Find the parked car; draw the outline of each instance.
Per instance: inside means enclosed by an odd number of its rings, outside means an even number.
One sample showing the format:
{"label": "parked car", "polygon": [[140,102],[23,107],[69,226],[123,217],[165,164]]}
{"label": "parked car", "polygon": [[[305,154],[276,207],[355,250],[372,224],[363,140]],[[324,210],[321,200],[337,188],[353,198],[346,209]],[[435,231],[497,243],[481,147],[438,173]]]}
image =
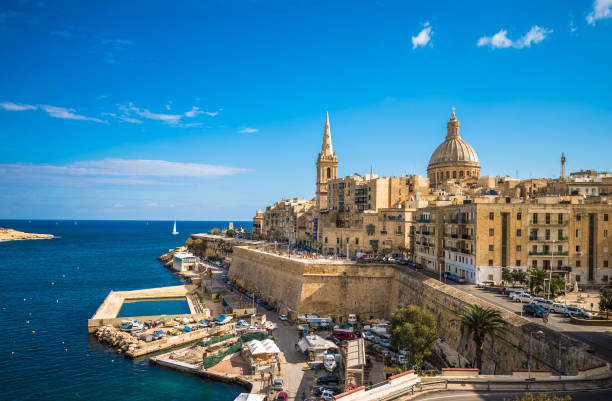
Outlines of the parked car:
{"label": "parked car", "polygon": [[333,395],[337,395],[343,392],[339,388],[330,386],[322,386],[315,389],[315,394],[316,396],[320,396],[324,391],[328,391],[332,393]]}
{"label": "parked car", "polygon": [[550,309],[550,307],[554,302],[555,301],[543,299],[545,300],[540,300],[536,302],[536,305],[542,306],[543,309],[548,310]]}
{"label": "parked car", "polygon": [[594,318],[592,313],[585,310],[585,309],[574,306],[566,306],[563,313],[565,317],[569,316],[586,319],[590,319]]}
{"label": "parked car", "polygon": [[389,340],[385,339],[381,339],[380,341],[380,345],[384,347],[389,348],[391,345]]}
{"label": "parked car", "polygon": [[324,390],[320,396],[320,399],[324,401],[334,401],[334,394],[330,391]]}
{"label": "parked car", "polygon": [[274,390],[283,390],[283,380],[280,378],[275,378],[273,382],[273,386],[272,386]]}
{"label": "parked car", "polygon": [[495,283],[494,281],[486,280],[477,284],[477,287],[480,288],[484,288],[495,285]]}
{"label": "parked car", "polygon": [[378,338],[374,335],[370,333],[365,333],[364,336],[365,339],[372,342],[375,342],[375,338],[376,339]]}
{"label": "parked car", "polygon": [[340,381],[339,377],[334,375],[327,375],[329,376],[324,376],[317,378],[316,383],[319,384],[328,384],[333,383],[338,384]]}
{"label": "parked car", "polygon": [[539,297],[532,297],[531,301],[530,302],[530,303],[535,304],[539,304],[539,302],[543,301],[546,299]]}
{"label": "parked car", "polygon": [[518,293],[520,294],[515,294],[512,298],[513,302],[531,303],[532,297],[530,294],[524,293]]}
{"label": "parked car", "polygon": [[424,269],[423,265],[419,263],[415,263],[413,267],[416,269]]}
{"label": "parked car", "polygon": [[276,401],[288,401],[288,394],[285,392],[280,392],[277,396]]}
{"label": "parked car", "polygon": [[553,302],[549,307],[548,311],[555,313],[564,313],[565,305],[564,305],[560,303]]}
{"label": "parked car", "polygon": [[407,360],[405,355],[399,354],[397,357],[397,361],[399,365],[405,365],[407,364]]}
{"label": "parked car", "polygon": [[532,315],[538,317],[543,317],[547,315],[548,314],[541,306],[537,305],[530,304],[526,304],[524,305],[523,306],[523,313]]}
{"label": "parked car", "polygon": [[278,316],[279,320],[286,321],[287,321],[287,315],[283,314],[281,314]]}
{"label": "parked car", "polygon": [[379,353],[385,357],[390,357],[392,355],[391,351],[390,351],[387,349],[382,349]]}

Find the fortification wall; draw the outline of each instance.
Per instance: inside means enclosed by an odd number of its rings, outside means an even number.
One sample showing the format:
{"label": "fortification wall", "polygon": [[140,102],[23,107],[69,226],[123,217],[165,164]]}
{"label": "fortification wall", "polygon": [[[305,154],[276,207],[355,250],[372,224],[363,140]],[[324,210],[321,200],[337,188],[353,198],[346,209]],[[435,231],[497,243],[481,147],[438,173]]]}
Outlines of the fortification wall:
{"label": "fortification wall", "polygon": [[[549,369],[555,372],[569,372],[575,375],[580,368],[600,364],[602,360],[586,352],[586,345],[560,333],[484,301],[470,294],[423,275],[397,268],[391,292],[390,313],[394,310],[409,305],[417,305],[434,313],[437,317],[440,337],[469,359],[474,361],[475,347],[471,338],[460,334],[460,323],[456,321],[457,314],[461,313],[466,305],[473,304],[501,311],[507,326],[491,341],[485,341],[483,353],[483,366],[482,373],[500,374],[511,373],[513,369],[527,368],[527,353],[532,357],[532,369]],[[529,335],[540,330],[544,333],[541,337]]]}
{"label": "fortification wall", "polygon": [[[507,324],[493,342],[487,341],[484,348],[482,373],[499,374],[511,374],[512,370],[526,367],[526,353],[532,354],[532,369],[549,369],[554,372],[575,373],[581,368],[601,364],[602,360],[586,352],[586,345],[548,328],[481,300],[465,292],[400,266],[349,263],[339,264],[290,258],[243,247],[235,247],[229,277],[242,286],[259,294],[281,312],[294,318],[299,314],[312,313],[333,317],[340,321],[346,321],[348,314],[355,313],[361,318],[388,318],[396,309],[410,305],[417,305],[433,312],[437,317],[440,337],[469,359],[474,361],[475,349],[472,339],[461,335],[460,325],[455,319],[467,304],[474,304],[500,310]],[[539,330],[545,333],[539,338],[529,335]]]}

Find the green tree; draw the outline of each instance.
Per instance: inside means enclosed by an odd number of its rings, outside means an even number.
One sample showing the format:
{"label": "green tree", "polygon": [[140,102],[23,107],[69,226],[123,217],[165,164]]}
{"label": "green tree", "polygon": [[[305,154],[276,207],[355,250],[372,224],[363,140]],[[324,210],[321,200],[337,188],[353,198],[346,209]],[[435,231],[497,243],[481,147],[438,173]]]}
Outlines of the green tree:
{"label": "green tree", "polygon": [[556,277],[551,280],[550,285],[550,292],[553,298],[555,297],[563,291],[565,287],[565,280],[562,278]]}
{"label": "green tree", "polygon": [[222,231],[218,228],[214,228],[210,230],[209,233],[215,235],[219,235],[221,232]]}
{"label": "green tree", "polygon": [[610,310],[612,310],[612,289],[607,288],[609,289],[602,289],[600,295],[600,297],[599,310],[603,312],[604,310],[606,313],[606,319],[608,319],[608,315]]}
{"label": "green tree", "polygon": [[527,283],[528,279],[527,273],[523,270],[521,270],[517,269],[517,270],[512,271],[512,278],[513,282],[517,282],[523,284]]}
{"label": "green tree", "polygon": [[546,277],[547,273],[545,270],[536,268],[531,271],[531,276],[529,281],[529,285],[530,291],[534,294],[544,291],[544,280]]}
{"label": "green tree", "polygon": [[503,268],[502,269],[502,281],[505,283],[513,283],[514,281],[512,273],[509,268],[505,267]]}
{"label": "green tree", "polygon": [[411,368],[418,369],[421,363],[426,356],[430,355],[435,344],[438,339],[438,333],[436,319],[431,312],[424,310],[417,306],[412,305],[405,308],[400,309],[393,313],[391,320],[391,344],[398,349],[406,349],[408,364]]}
{"label": "green tree", "polygon": [[461,335],[471,335],[476,347],[476,368],[482,369],[482,356],[484,343],[487,335],[492,341],[496,334],[505,324],[499,311],[493,309],[481,307],[477,305],[469,305],[464,308],[463,313],[459,314],[457,319],[461,324]]}

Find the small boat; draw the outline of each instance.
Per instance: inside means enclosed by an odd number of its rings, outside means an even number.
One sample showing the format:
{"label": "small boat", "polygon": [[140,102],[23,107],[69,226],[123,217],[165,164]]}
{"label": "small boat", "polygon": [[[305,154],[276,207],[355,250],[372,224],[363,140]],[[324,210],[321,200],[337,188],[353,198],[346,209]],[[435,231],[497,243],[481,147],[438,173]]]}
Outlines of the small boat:
{"label": "small boat", "polygon": [[219,324],[223,324],[227,323],[232,320],[232,316],[222,315],[221,315],[218,317],[213,319],[213,321]]}
{"label": "small boat", "polygon": [[187,326],[184,326],[183,330],[186,332],[191,332],[193,331],[191,327]]}
{"label": "small boat", "polygon": [[326,354],[324,358],[324,362],[323,364],[325,369],[330,373],[332,373],[335,369],[337,365],[335,354]]}
{"label": "small boat", "polygon": [[180,233],[177,230],[176,225],[176,221],[174,221],[173,232],[172,230],[172,235],[176,235]]}

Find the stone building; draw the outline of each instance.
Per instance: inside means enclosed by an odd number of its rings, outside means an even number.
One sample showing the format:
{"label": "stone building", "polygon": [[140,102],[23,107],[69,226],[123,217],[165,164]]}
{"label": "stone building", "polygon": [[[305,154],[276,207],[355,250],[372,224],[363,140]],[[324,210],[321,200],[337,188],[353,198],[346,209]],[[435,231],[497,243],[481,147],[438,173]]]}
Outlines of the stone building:
{"label": "stone building", "polygon": [[585,202],[581,197],[560,197],[552,196],[526,201],[517,198],[489,197],[466,199],[461,202],[439,201],[417,210],[415,224],[415,261],[428,269],[439,273],[450,272],[473,283],[485,280],[500,281],[502,268],[521,269],[545,269],[566,277],[569,281],[584,284],[596,284],[607,283],[612,273],[612,241],[610,235],[612,231],[612,204],[606,201]]}
{"label": "stone building", "polygon": [[311,201],[295,198],[278,202],[257,213],[253,220],[253,231],[256,236],[305,248],[327,255],[354,256],[358,253],[374,253],[382,256],[405,255],[426,268],[440,273],[451,272],[471,282],[491,279],[499,282],[503,267],[522,269],[539,268],[552,269],[580,283],[601,284],[609,281],[611,267],[608,216],[612,214],[612,206],[606,196],[612,192],[612,174],[586,170],[564,176],[565,154],[561,159],[561,176],[557,178],[531,178],[521,180],[507,176],[481,175],[479,159],[473,147],[462,139],[459,132],[460,124],[453,109],[447,128],[446,139],[432,153],[427,169],[427,177],[412,175],[396,177],[381,177],[371,172],[338,178],[338,158],[333,151],[329,115],[326,114],[322,145],[316,161],[316,198]]}

